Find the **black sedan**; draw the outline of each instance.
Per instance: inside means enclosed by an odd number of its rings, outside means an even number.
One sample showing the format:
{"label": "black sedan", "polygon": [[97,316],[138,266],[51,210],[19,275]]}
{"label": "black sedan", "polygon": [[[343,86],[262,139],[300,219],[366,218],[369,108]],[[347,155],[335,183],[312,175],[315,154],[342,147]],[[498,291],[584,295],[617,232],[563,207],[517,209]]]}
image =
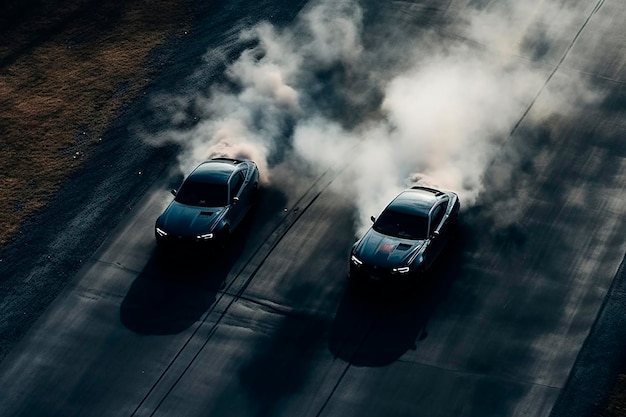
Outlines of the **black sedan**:
{"label": "black sedan", "polygon": [[155,236],[159,246],[196,247],[217,242],[222,246],[248,213],[254,204],[258,187],[259,173],[256,165],[253,161],[225,158],[214,158],[197,166],[182,183],[179,190],[171,190],[175,198],[158,218],[155,225]]}
{"label": "black sedan", "polygon": [[454,231],[460,206],[458,196],[452,192],[445,192],[430,188],[416,186],[399,194],[382,212],[377,219],[372,216],[373,225],[353,246],[350,258],[350,276],[353,281],[374,282],[407,281],[406,277],[414,277],[426,271],[445,247]]}

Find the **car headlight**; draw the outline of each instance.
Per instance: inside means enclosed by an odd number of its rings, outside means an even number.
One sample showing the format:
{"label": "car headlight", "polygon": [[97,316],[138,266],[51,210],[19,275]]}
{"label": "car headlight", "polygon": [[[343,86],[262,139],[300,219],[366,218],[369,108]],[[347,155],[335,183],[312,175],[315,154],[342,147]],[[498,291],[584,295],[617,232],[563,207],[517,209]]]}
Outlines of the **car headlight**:
{"label": "car headlight", "polygon": [[352,254],[350,259],[351,259],[352,264],[354,264],[356,266],[360,266],[364,263],[362,261],[353,254]]}
{"label": "car headlight", "polygon": [[164,237],[168,235],[168,233],[164,230],[158,227],[156,227],[155,230],[157,235],[161,237]]}
{"label": "car headlight", "polygon": [[209,240],[213,239],[214,235],[213,233],[205,233],[207,234],[198,235],[197,238],[201,240]]}
{"label": "car headlight", "polygon": [[392,268],[392,273],[401,274],[405,274],[411,271],[409,266],[405,266],[403,267]]}

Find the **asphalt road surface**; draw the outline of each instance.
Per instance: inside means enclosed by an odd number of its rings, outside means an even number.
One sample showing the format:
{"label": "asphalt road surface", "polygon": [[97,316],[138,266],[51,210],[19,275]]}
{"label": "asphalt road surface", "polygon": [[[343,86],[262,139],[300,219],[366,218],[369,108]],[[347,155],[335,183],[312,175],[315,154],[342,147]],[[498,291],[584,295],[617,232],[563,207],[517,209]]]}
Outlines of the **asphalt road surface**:
{"label": "asphalt road surface", "polygon": [[[303,177],[285,187],[264,187],[258,206],[227,252],[213,257],[163,257],[155,251],[153,225],[180,174],[165,170],[142,195],[27,333],[0,364],[0,415],[118,416],[122,415],[201,416],[548,416],[559,399],[621,263],[626,249],[624,212],[626,173],[625,113],[626,51],[623,46],[626,5],[620,0],[568,2],[573,24],[558,28],[561,41],[549,53],[544,73],[547,86],[569,71],[581,74],[605,95],[603,100],[569,117],[552,119],[548,130],[532,136],[527,135],[524,114],[486,173],[489,189],[462,212],[459,237],[416,294],[356,293],[347,288],[348,253],[354,240],[352,202],[332,186],[343,174],[328,173]],[[445,8],[407,2],[392,2],[385,12],[409,32],[411,25],[438,25],[463,13],[463,6],[452,2]],[[509,181],[500,181],[504,165],[514,174]],[[543,105],[541,88],[530,111]],[[513,162],[503,156],[520,155]],[[511,215],[516,221],[503,223]]]}

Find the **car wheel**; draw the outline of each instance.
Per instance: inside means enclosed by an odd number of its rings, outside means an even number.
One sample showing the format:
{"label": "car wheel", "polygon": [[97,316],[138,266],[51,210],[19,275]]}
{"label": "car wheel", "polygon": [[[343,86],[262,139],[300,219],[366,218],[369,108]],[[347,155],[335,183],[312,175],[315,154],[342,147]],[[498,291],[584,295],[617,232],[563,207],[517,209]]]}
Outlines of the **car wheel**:
{"label": "car wheel", "polygon": [[229,226],[227,224],[222,230],[219,237],[218,242],[220,249],[225,249],[228,245],[231,237],[230,230]]}
{"label": "car wheel", "polygon": [[255,183],[252,190],[251,201],[251,205],[255,206],[258,200],[258,196],[259,192],[258,187],[258,183]]}

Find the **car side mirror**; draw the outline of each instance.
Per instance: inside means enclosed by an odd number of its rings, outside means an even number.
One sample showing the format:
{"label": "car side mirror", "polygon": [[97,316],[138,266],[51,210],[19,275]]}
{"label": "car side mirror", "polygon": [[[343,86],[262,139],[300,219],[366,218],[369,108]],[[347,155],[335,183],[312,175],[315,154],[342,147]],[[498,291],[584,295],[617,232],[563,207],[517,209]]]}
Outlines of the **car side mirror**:
{"label": "car side mirror", "polygon": [[375,216],[371,216],[370,218],[373,223],[376,221],[376,217]]}
{"label": "car side mirror", "polygon": [[232,198],[232,202],[233,204],[237,204],[239,201],[239,197],[236,196]]}
{"label": "car side mirror", "polygon": [[170,191],[173,196],[176,196],[177,194],[177,190],[175,189],[173,189]]}

